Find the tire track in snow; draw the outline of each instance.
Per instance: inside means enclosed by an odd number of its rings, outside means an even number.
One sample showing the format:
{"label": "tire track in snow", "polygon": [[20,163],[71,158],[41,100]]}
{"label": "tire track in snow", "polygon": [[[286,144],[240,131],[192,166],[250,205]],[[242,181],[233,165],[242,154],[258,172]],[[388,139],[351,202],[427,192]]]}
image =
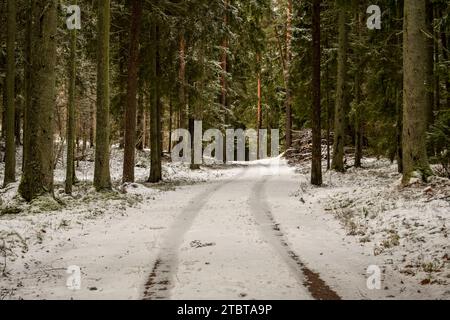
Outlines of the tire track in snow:
{"label": "tire track in snow", "polygon": [[208,203],[209,199],[218,191],[230,183],[235,179],[243,175],[248,170],[244,169],[236,175],[227,181],[215,183],[217,184],[209,187],[198,195],[194,197],[178,216],[167,234],[160,250],[160,252],[145,286],[143,300],[164,300],[170,298],[170,291],[174,285],[173,282],[179,263],[178,252],[184,240],[184,236],[191,227],[195,219],[204,206]]}
{"label": "tire track in snow", "polygon": [[265,176],[262,180],[254,185],[250,201],[250,206],[264,236],[289,267],[299,282],[308,289],[313,298],[319,300],[339,300],[341,299],[333,289],[332,289],[321,279],[319,274],[312,271],[301,261],[299,257],[290,247],[279,225],[275,220],[273,216],[269,205],[266,199],[265,188],[269,176]]}

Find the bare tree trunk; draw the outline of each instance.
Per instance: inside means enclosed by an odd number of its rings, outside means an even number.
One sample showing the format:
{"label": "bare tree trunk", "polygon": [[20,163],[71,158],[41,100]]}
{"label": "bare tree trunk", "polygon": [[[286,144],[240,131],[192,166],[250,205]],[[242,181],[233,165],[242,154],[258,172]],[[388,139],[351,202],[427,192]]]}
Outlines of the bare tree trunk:
{"label": "bare tree trunk", "polygon": [[[355,153],[355,167],[360,168],[362,164],[363,150],[363,121],[362,119],[364,111],[363,110],[363,105],[361,102],[361,87],[363,80],[363,76],[364,72],[363,70],[364,66],[359,51],[356,53],[357,69],[355,75],[355,85],[354,83],[355,91]],[[359,11],[359,0],[355,4],[357,12],[355,16],[357,25],[357,29],[359,41],[362,41],[361,31],[362,25],[362,17]]]}
{"label": "bare tree trunk", "polygon": [[312,112],[312,156],[311,179],[311,184],[318,186],[322,186],[322,159],[321,136],[321,74],[320,70],[321,60],[321,45],[320,14],[321,10],[320,5],[320,0],[313,0],[312,17],[312,41],[313,45],[312,52],[312,99],[313,103]]}
{"label": "bare tree trunk", "polygon": [[30,85],[31,99],[29,107],[26,111],[26,118],[33,121],[27,121],[25,129],[29,138],[25,139],[27,143],[23,176],[18,191],[25,200],[30,201],[40,195],[47,193],[53,194],[53,123],[55,104],[55,77],[57,17],[57,1],[37,0],[33,2],[31,19],[33,19],[33,26],[31,36],[31,65],[32,69]]}
{"label": "bare tree trunk", "polygon": [[15,50],[16,28],[16,0],[7,0],[7,61],[6,84],[6,97],[7,103],[6,107],[5,132],[5,143],[6,147],[5,156],[5,165],[4,186],[15,181],[15,168],[16,162],[15,155],[16,151],[15,138]]}
{"label": "bare tree trunk", "polygon": [[259,53],[257,55],[257,65],[258,69],[257,80],[257,159],[260,159],[261,153],[261,144],[260,137],[259,133],[262,128],[262,105],[261,74],[261,57]]}
{"label": "bare tree trunk", "polygon": [[[228,69],[228,57],[227,53],[228,49],[228,38],[229,37],[225,36],[222,43],[222,52],[221,67],[222,71],[221,80],[221,105],[223,106],[224,110],[227,108],[227,78],[226,80]],[[225,28],[228,24],[228,12],[229,0],[224,0],[225,10],[223,18],[224,26]]]}
{"label": "bare tree trunk", "polygon": [[127,83],[127,101],[125,119],[125,145],[123,171],[123,182],[134,182],[135,178],[134,173],[136,145],[136,100],[138,84],[139,43],[140,35],[142,11],[142,2],[139,0],[133,0],[131,10],[130,42]]}
{"label": "bare tree trunk", "polygon": [[89,107],[90,108],[89,113],[89,146],[91,149],[95,147],[95,123],[96,125],[95,117],[95,113],[92,102]]}
{"label": "bare tree trunk", "polygon": [[138,143],[137,144],[137,149],[141,151],[144,150],[145,136],[146,133],[145,128],[145,118],[144,103],[143,98],[144,94],[140,84],[140,86],[138,96],[138,105],[137,126],[137,135],[139,139]]}
{"label": "bare tree trunk", "polygon": [[403,155],[402,145],[403,123],[403,106],[401,101],[400,100],[400,92],[401,91],[397,90],[396,95],[396,101],[397,123],[397,157],[398,171],[399,173],[403,173]]}
{"label": "bare tree trunk", "polygon": [[348,45],[346,20],[347,18],[347,6],[343,3],[338,4],[339,16],[338,22],[339,34],[338,63],[337,85],[334,132],[335,130],[334,142],[332,168],[339,172],[345,172],[344,163],[345,130],[345,116],[347,100],[346,84],[347,62],[347,49]]}
{"label": "bare tree trunk", "polygon": [[285,69],[286,93],[286,99],[285,103],[286,107],[286,145],[285,147],[287,151],[292,145],[292,101],[290,83],[290,79],[291,77],[290,72],[292,56],[291,48],[292,42],[292,13],[293,9],[292,0],[288,0],[287,13],[287,19],[286,42],[286,59],[285,57],[286,65]]}
{"label": "bare tree trunk", "polygon": [[[442,44],[443,60],[449,62],[450,36],[446,30],[446,28],[445,24],[442,24],[441,29],[440,35]],[[450,110],[450,77],[448,76],[447,76],[445,81],[446,91],[446,95],[447,99],[446,108]],[[447,74],[450,74],[450,65],[448,62],[447,65]]]}
{"label": "bare tree trunk", "polygon": [[179,53],[180,64],[179,69],[179,110],[180,128],[184,129],[188,128],[187,124],[186,115],[187,110],[186,101],[186,65],[185,56],[186,44],[184,34],[182,32],[180,36]]}
{"label": "bare tree trunk", "polygon": [[[439,31],[434,28],[433,29],[433,38],[434,49],[433,47],[434,55],[434,63],[433,67],[434,71],[434,111],[437,112],[440,110],[440,101],[441,97],[440,93],[441,87],[440,87],[439,64],[439,58],[440,60],[439,51]],[[437,20],[439,17],[439,10],[438,6],[435,6],[433,11],[433,15]]]}
{"label": "bare tree trunk", "polygon": [[172,99],[170,96],[169,107],[169,135],[168,140],[169,138],[168,147],[168,152],[171,153],[172,151],[172,140],[173,122],[173,106]]}
{"label": "bare tree trunk", "polygon": [[404,75],[404,92],[403,97],[404,101],[403,120],[403,183],[408,184],[415,171],[425,180],[431,173],[427,157],[426,142],[427,114],[428,101],[427,100],[427,89],[424,79],[427,79],[427,67],[424,62],[427,58],[427,41],[426,36],[423,31],[426,30],[426,0],[405,0],[404,4],[405,8],[403,47]]}
{"label": "bare tree trunk", "polygon": [[65,193],[70,195],[72,192],[72,187],[74,183],[75,171],[74,151],[75,133],[75,103],[76,81],[76,39],[77,33],[76,29],[70,31],[70,46],[69,71],[69,89],[67,115],[67,151],[66,170]]}
{"label": "bare tree trunk", "polygon": [[110,55],[109,51],[110,35],[110,0],[103,0],[98,2],[98,41],[97,64],[97,101],[96,124],[96,139],[95,160],[94,185],[97,191],[109,190],[112,188],[110,174],[110,127],[109,123],[110,119],[110,89],[109,85],[110,76],[109,72],[110,66]]}
{"label": "bare tree trunk", "polygon": [[[3,81],[2,92],[3,90],[2,95],[3,101],[1,115],[2,118],[1,123],[1,134],[0,138],[5,138],[6,134],[6,119],[7,99],[7,93],[6,79]],[[0,159],[0,161],[4,161],[4,159]]]}
{"label": "bare tree trunk", "polygon": [[432,36],[433,34],[433,5],[431,0],[426,0],[426,23],[425,27],[424,32],[426,32],[426,51],[427,53],[425,62],[426,68],[426,75],[425,82],[426,80],[427,110],[427,128],[431,126],[434,122],[434,62],[434,40]]}
{"label": "bare tree trunk", "polygon": [[21,132],[21,119],[23,107],[23,103],[22,102],[18,102],[15,109],[15,122],[14,129],[15,143],[18,148],[22,143]]}
{"label": "bare tree trunk", "polygon": [[31,102],[32,96],[31,89],[32,75],[31,56],[32,22],[32,17],[34,2],[33,0],[27,0],[27,14],[29,18],[26,23],[25,38],[24,63],[25,100],[25,103],[23,113],[23,140],[22,173],[25,169],[26,158],[29,152],[27,150],[30,145],[29,139],[29,131],[27,128],[28,119],[27,117],[28,111],[26,110],[31,110]]}
{"label": "bare tree trunk", "polygon": [[[326,85],[325,89],[326,95],[326,101],[327,105],[326,107],[326,111],[327,125],[326,123],[327,136],[326,141],[327,139],[327,170],[331,170],[331,129],[332,119],[331,115],[332,113],[330,100],[329,87],[329,67],[327,62],[326,67]],[[328,37],[327,35],[326,42],[326,46],[328,49]]]}
{"label": "bare tree trunk", "polygon": [[152,87],[153,91],[151,97],[152,101],[150,118],[151,128],[151,167],[149,181],[151,183],[156,183],[162,181],[162,171],[161,156],[162,152],[161,147],[161,108],[160,85],[160,78],[161,74],[160,65],[160,42],[159,26],[155,23],[152,28],[155,50],[153,57],[153,79],[154,83]]}

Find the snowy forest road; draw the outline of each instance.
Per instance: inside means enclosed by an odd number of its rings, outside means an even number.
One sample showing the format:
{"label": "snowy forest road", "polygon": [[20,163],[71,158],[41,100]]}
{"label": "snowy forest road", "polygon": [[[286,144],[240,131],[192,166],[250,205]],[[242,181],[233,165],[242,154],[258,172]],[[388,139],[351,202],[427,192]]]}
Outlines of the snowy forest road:
{"label": "snowy forest road", "polygon": [[[102,211],[86,204],[77,215],[69,208],[63,212],[23,216],[22,225],[10,223],[12,230],[22,230],[22,234],[32,234],[34,230],[41,230],[41,241],[28,240],[29,251],[21,257],[8,263],[7,268],[16,272],[0,280],[0,284],[12,298],[23,299],[185,299],[189,300],[318,299],[376,299],[395,294],[395,290],[368,290],[366,269],[370,266],[383,264],[383,257],[373,255],[373,249],[348,236],[336,218],[324,210],[324,204],[335,191],[333,187],[309,188],[309,178],[281,160],[278,168],[271,166],[275,159],[222,168],[207,168],[188,174],[200,177],[183,185],[184,170],[174,181],[156,185],[130,185],[127,190],[131,197],[138,194],[141,201],[128,208],[120,204],[122,200],[107,200]],[[66,286],[70,276],[65,272],[69,266],[78,266],[81,271],[81,289],[72,291]]]}
{"label": "snowy forest road", "polygon": [[[268,161],[249,164],[241,173],[229,180],[206,185],[204,191],[195,197],[176,219],[166,235],[159,254],[145,288],[144,299],[234,299],[238,298],[265,299],[339,299],[338,295],[322,280],[318,274],[308,269],[301,261],[299,257],[291,248],[279,225],[272,215],[271,199],[273,195],[266,193],[266,184],[273,185],[278,188],[283,188],[290,183],[291,171],[284,162],[280,162],[280,167],[273,166],[274,159]],[[286,203],[290,201],[289,194],[284,193]]]}

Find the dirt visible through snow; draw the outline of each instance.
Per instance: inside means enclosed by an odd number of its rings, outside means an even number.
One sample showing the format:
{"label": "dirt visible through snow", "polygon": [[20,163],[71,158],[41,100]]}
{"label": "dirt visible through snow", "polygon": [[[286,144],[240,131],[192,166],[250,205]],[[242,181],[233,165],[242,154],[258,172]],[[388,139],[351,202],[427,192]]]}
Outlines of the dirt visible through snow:
{"label": "dirt visible through snow", "polygon": [[[347,174],[325,173],[325,186],[321,188],[310,187],[307,166],[290,167],[285,160],[271,159],[237,166],[208,168],[193,172],[180,165],[166,165],[165,170],[169,183],[159,185],[135,184],[117,187],[121,191],[100,198],[88,187],[78,189],[75,199],[66,199],[51,206],[42,202],[20,207],[20,213],[0,215],[0,273],[0,299],[298,299],[450,299],[448,284],[450,278],[448,230],[450,204],[445,198],[450,186],[447,180],[434,180],[428,185],[418,185],[405,189],[399,188],[394,166],[382,160],[368,159],[364,163],[366,169],[350,170]],[[81,289],[72,291],[66,286],[68,266],[81,267]],[[372,291],[367,285],[369,266],[377,266],[381,271],[381,289]],[[2,207],[20,202],[13,196],[16,186],[2,194]]]}

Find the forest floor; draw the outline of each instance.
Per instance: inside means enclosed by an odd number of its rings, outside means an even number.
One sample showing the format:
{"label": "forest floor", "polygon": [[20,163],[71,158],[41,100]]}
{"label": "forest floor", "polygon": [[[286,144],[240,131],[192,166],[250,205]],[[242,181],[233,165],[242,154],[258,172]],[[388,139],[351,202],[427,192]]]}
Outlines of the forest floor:
{"label": "forest floor", "polygon": [[[288,165],[284,159],[273,159],[229,166],[207,166],[192,172],[185,165],[165,163],[164,168],[165,183],[154,185],[144,183],[148,171],[148,153],[138,154],[137,184],[120,185],[121,152],[114,148],[112,156],[112,171],[116,191],[106,194],[97,194],[91,186],[93,162],[81,161],[77,173],[79,182],[72,197],[63,195],[64,170],[59,165],[56,171],[56,200],[46,197],[27,205],[16,197],[17,183],[0,192],[0,299],[324,299],[331,298],[354,299],[450,299],[450,250],[448,235],[450,212],[450,180],[435,177],[427,184],[417,183],[408,188],[400,188],[396,166],[385,160],[365,159],[362,169],[349,169],[345,175],[327,171],[324,175],[325,187],[319,188],[309,185],[309,169],[307,164]],[[81,290],[73,291],[66,288],[67,268],[73,265],[81,267]],[[370,290],[367,286],[367,268],[374,265],[382,270],[382,286],[380,290]]]}

